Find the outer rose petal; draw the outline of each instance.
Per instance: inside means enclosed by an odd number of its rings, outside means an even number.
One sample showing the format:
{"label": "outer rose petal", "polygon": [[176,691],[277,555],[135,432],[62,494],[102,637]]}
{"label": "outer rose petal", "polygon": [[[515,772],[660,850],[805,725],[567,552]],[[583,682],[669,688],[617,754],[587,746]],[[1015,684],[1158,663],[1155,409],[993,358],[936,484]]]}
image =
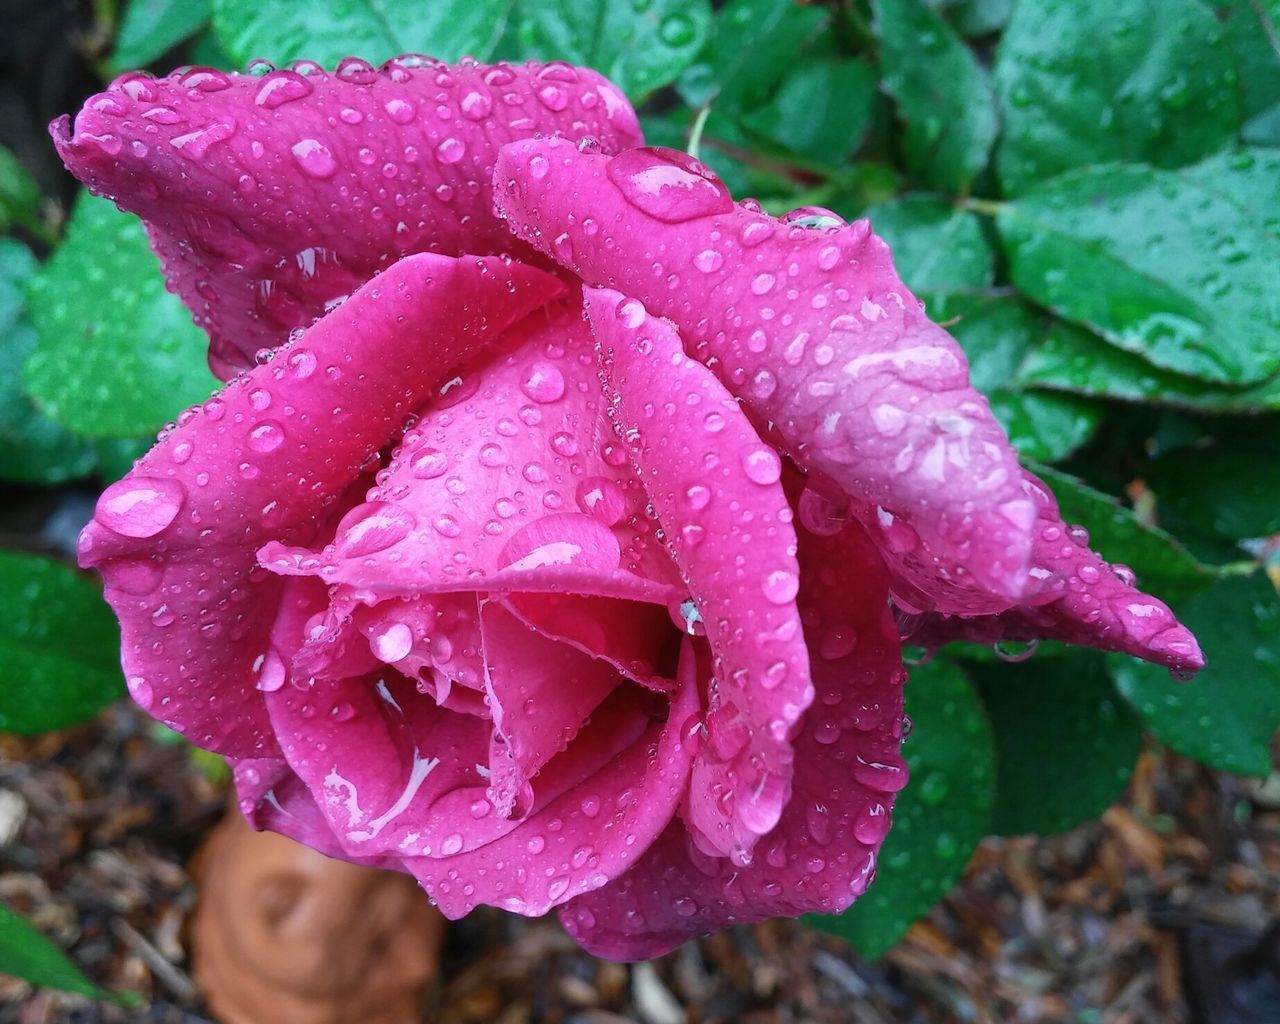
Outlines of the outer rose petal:
{"label": "outer rose petal", "polygon": [[1032,575],[1044,578],[1046,603],[1017,608],[999,615],[968,618],[926,614],[911,634],[911,643],[937,646],[954,639],[982,643],[1047,639],[1126,653],[1166,666],[1182,676],[1202,669],[1206,661],[1193,634],[1179,623],[1166,604],[1136,589],[1131,576],[1123,577],[1077,537],[1063,522],[1048,486],[1028,472],[1025,486],[1037,504],[1039,529],[1033,559]]}
{"label": "outer rose petal", "polygon": [[888,583],[883,564],[862,530],[855,523],[836,536],[819,537],[800,531],[802,586],[799,601],[815,655],[810,665],[818,695],[797,737],[793,794],[776,829],[760,840],[750,866],[704,855],[677,821],[626,875],[595,893],[577,899],[560,911],[565,928],[592,954],[613,959],[636,959],[662,955],[689,937],[734,924],[813,911],[840,912],[865,890],[873,875],[877,851],[888,830],[894,795],[907,781],[900,751],[903,676],[897,635],[887,605]]}
{"label": "outer rose petal", "polygon": [[489,255],[513,250],[513,238],[493,213],[490,182],[497,150],[507,141],[548,134],[595,139],[610,152],[640,143],[638,123],[624,97],[599,74],[562,64],[519,66],[446,65],[420,58],[403,58],[376,72],[360,61],[345,61],[335,74],[276,71],[262,77],[198,69],[157,79],[138,73],[124,75],[84,105],[72,128],[67,117],[53,123],[51,133],[65,163],[94,193],[108,196],[146,222],[171,284],[211,336],[211,367],[224,378],[252,364],[257,349],[273,347],[398,258],[416,252]]}
{"label": "outer rose petal", "polygon": [[897,571],[941,610],[971,614],[1004,610],[1026,594],[1035,509],[1023,492],[1016,456],[982,396],[970,387],[965,356],[951,337],[931,322],[893,270],[888,248],[863,221],[834,230],[789,224],[733,203],[725,187],[703,166],[673,151],[638,150],[610,159],[553,139],[513,143],[502,151],[495,173],[495,200],[515,231],[593,285],[606,285],[644,301],[657,314],[672,318],[695,352],[760,419],[772,424],[799,463],[829,475],[855,502],[866,527],[878,535],[882,511],[898,527],[882,544]]}
{"label": "outer rose petal", "polygon": [[508,332],[497,355],[463,370],[434,402],[420,407],[420,419],[406,435],[366,503],[345,516],[332,543],[317,551],[271,545],[262,551],[262,563],[274,572],[317,574],[328,583],[346,583],[383,597],[410,597],[433,591],[553,590],[665,603],[684,597],[670,560],[651,537],[652,524],[644,512],[646,498],[604,413],[594,347],[577,302],[565,302],[530,316]]}
{"label": "outer rose petal", "polygon": [[694,762],[688,818],[705,848],[745,862],[758,837],[775,826],[791,789],[790,729],[813,699],[808,657],[795,600],[800,583],[791,510],[781,483],[781,460],[760,438],[737,403],[705,367],[684,355],[679,337],[670,322],[650,317],[640,302],[609,290],[587,289],[586,303],[619,431],[629,439],[630,452],[700,614],[716,663],[707,722],[708,740]]}
{"label": "outer rose petal", "polygon": [[239,759],[232,763],[233,779],[238,795],[240,812],[255,829],[276,832],[312,848],[327,856],[373,867],[404,870],[396,858],[352,858],[345,855],[303,782],[281,758]]}
{"label": "outer rose petal", "polygon": [[[80,540],[81,565],[99,567],[123,631],[122,660],[131,693],[140,705],[202,746],[236,757],[259,757],[276,752],[260,695],[254,689],[281,685],[284,665],[265,656],[280,583],[256,566],[255,550],[271,537],[306,543],[372,452],[381,447],[445,372],[561,289],[557,281],[540,271],[493,258],[456,260],[431,254],[407,258],[370,283],[266,365],[256,367],[201,407],[189,410],[124,479],[107,488]],[[430,344],[405,344],[414,337],[432,339]]]}

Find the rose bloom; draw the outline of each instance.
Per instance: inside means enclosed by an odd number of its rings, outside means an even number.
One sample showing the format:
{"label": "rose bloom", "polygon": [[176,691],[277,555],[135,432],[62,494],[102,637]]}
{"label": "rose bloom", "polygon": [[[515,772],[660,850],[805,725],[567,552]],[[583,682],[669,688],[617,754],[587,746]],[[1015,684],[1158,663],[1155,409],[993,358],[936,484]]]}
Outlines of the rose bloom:
{"label": "rose bloom", "polygon": [[868,886],[902,785],[903,641],[1058,639],[1138,655],[1187,674],[1204,662],[1192,635],[1062,522],[1049,489],[1021,468],[952,338],[928,319],[869,226],[808,208],[778,219],[732,197],[709,169],[681,152],[646,148],[627,100],[597,73],[564,65],[452,65],[406,55],[377,69],[351,58],[330,74],[306,62],[259,76],[193,69],[161,79],[127,74],[51,130],[64,161],[85,184],[143,218],[170,282],[211,337],[210,363],[227,386],[180,418],[125,479],[107,488],[80,542],[81,564],[98,568],[123,629],[123,664],[132,697],[156,718],[233,762],[241,809],[256,826],[280,831],[335,857],[409,871],[450,918],[486,903],[533,916],[558,907],[567,930],[599,956],[645,958],[729,923],[844,909]]}

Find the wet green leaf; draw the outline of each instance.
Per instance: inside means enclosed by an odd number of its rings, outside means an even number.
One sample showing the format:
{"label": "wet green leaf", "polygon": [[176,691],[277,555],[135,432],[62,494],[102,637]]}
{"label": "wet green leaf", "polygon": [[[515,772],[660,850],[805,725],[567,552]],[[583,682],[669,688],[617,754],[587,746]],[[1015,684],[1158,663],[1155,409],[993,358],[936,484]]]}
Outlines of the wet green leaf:
{"label": "wet green leaf", "polygon": [[117,71],[124,71],[151,63],[182,42],[197,34],[208,23],[210,12],[210,0],[130,0],[125,7],[110,58],[111,67]]}
{"label": "wet green leaf", "polygon": [[558,59],[595,68],[619,86],[636,102],[656,89],[671,82],[694,60],[710,33],[712,14],[709,0],[653,0],[642,4],[629,0],[526,0],[518,9],[516,33],[523,57],[541,60]]}
{"label": "wet green leaf", "polygon": [[843,163],[858,147],[870,126],[876,87],[876,73],[866,62],[845,58],[815,57],[798,64],[783,80],[776,93],[766,105],[743,116],[742,123],[785,149],[821,163],[834,166]]}
{"label": "wet green leaf", "polygon": [[1152,364],[1192,377],[1232,386],[1258,383],[1280,371],[1280,297],[1274,269],[1280,264],[1280,240],[1239,203],[1203,183],[1201,169],[1179,173],[1138,165],[1110,165],[1069,173],[1002,207],[997,219],[1015,285],[1034,300],[1069,319],[1085,324],[1118,347],[1138,354]]}
{"label": "wet green leaf", "polygon": [[176,297],[168,292],[139,220],[118,211],[109,201],[82,194],[75,206],[64,242],[30,283],[30,313],[38,335],[38,345],[27,361],[24,374],[27,391],[46,415],[77,433],[91,437],[131,437],[154,432],[186,406],[207,397],[216,385],[205,361],[206,340]]}
{"label": "wet green leaf", "polygon": [[11,150],[0,144],[0,230],[6,230],[11,223],[25,225],[38,221],[41,198],[39,187]]}
{"label": "wet green leaf", "polygon": [[941,660],[912,671],[906,690],[906,709],[913,722],[911,737],[903,748],[912,779],[900,795],[893,812],[893,825],[880,853],[875,881],[843,916],[806,916],[806,922],[849,941],[863,956],[877,957],[895,945],[914,921],[923,916],[956,883],[987,827],[992,800],[995,769],[991,730],[978,695],[957,665]]}
{"label": "wet green leaf", "polygon": [[1174,681],[1160,668],[1119,655],[1108,659],[1118,688],[1142,718],[1147,728],[1171,748],[1217,769],[1247,775],[1266,775],[1272,771],[1271,740],[1280,722],[1280,602],[1272,585],[1261,573],[1251,577],[1224,579],[1177,608],[1181,620],[1197,635],[1210,665],[1190,682]]}
{"label": "wet green leaf", "polygon": [[1127,565],[1137,574],[1139,586],[1171,603],[1212,585],[1214,578],[1211,571],[1200,563],[1173,537],[1162,530],[1142,524],[1133,512],[1111,497],[1087,485],[1075,477],[1044,466],[1031,466],[1032,470],[1049,485],[1057,499],[1062,517],[1067,522],[1084,526],[1089,532],[1091,547],[1109,561]]}
{"label": "wet green leaf", "polygon": [[1108,3],[1080,3],[1075,0],[1019,0],[999,47],[993,78],[1002,103],[1003,129],[995,161],[1006,193],[1021,194],[1031,186],[1073,168],[1114,161],[1144,162],[1163,167],[1183,166],[1229,145],[1239,128],[1236,69],[1224,34],[1211,10],[1199,0],[1114,0]]}
{"label": "wet green leaf", "polygon": [[6,682],[0,689],[0,730],[33,735],[86,721],[125,691],[119,665],[119,630],[98,588],[90,579],[51,559],[12,552],[0,552],[0,658],[5,666]]}
{"label": "wet green leaf", "polygon": [[681,95],[691,106],[698,107],[714,100],[717,109],[731,115],[757,108],[766,102],[774,87],[795,64],[797,52],[820,33],[830,19],[828,13],[815,5],[800,6],[792,0],[731,0],[717,11],[709,37],[697,59],[680,77],[678,87]]}
{"label": "wet green leaf", "polygon": [[1236,62],[1241,96],[1242,138],[1244,142],[1266,146],[1280,146],[1280,4],[1275,0],[1215,0],[1214,4]]}
{"label": "wet green leaf", "polygon": [[1116,693],[1102,655],[1078,652],[1043,660],[1037,656],[1018,664],[981,664],[972,668],[995,736],[996,792],[990,827],[997,835],[1048,834],[1064,831],[1093,818],[1115,802],[1127,784],[1141,748],[1141,728],[1134,714]]}
{"label": "wet green leaf", "polygon": [[985,165],[998,128],[995,99],[985,71],[971,52],[939,14],[920,0],[873,0],[876,32],[881,42],[882,87],[896,101],[903,132],[902,148],[907,166],[924,186],[950,193],[963,193]]}
{"label": "wet green leaf", "polygon": [[896,270],[910,289],[918,293],[982,288],[991,284],[994,276],[994,254],[976,214],[955,206],[938,196],[911,195],[870,207],[864,214],[871,222],[874,231],[890,244]]}
{"label": "wet green leaf", "polygon": [[1233,540],[1267,537],[1280,531],[1280,424],[1275,417],[1258,426],[1258,435],[1250,442],[1237,439],[1200,448],[1179,449],[1152,463],[1144,474],[1147,484],[1155,491],[1161,520],[1172,528]]}
{"label": "wet green leaf", "polygon": [[1014,0],[944,0],[941,10],[947,19],[962,35],[969,37],[982,37],[998,31],[1004,27],[1011,16]]}
{"label": "wet green leaf", "polygon": [[86,475],[93,470],[96,460],[91,446],[49,419],[40,412],[22,390],[22,366],[36,345],[36,334],[26,315],[26,289],[38,266],[30,251],[16,239],[4,238],[0,240],[0,479],[19,483],[53,485]]}
{"label": "wet green leaf", "polygon": [[1018,372],[1022,384],[1082,395],[1110,398],[1133,402],[1153,402],[1206,412],[1257,412],[1280,409],[1280,377],[1247,389],[1225,389],[1157,368],[1140,357],[1120,350],[1081,328],[1055,320],[1043,344],[1029,353]]}
{"label": "wet green leaf", "polygon": [[111,993],[93,984],[61,949],[26,919],[0,903],[0,973],[25,980],[35,986],[75,993],[97,999],[106,999],[128,1006],[137,1005],[139,999],[132,993]]}
{"label": "wet green leaf", "polygon": [[424,53],[443,60],[454,60],[468,54],[482,60],[492,52],[506,25],[513,0],[434,0],[409,4],[395,0],[273,0],[268,4],[257,0],[212,0],[213,29],[227,52],[239,65],[260,57],[279,64],[304,57],[332,68],[340,58],[355,54],[375,64],[403,53]]}

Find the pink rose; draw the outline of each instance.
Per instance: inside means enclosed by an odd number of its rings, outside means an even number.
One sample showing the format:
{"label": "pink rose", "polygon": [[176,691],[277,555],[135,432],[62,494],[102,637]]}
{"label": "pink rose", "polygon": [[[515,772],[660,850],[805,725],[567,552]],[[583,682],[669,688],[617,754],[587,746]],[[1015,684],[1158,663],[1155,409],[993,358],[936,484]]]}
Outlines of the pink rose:
{"label": "pink rose", "polygon": [[172,285],[212,337],[211,364],[229,384],[202,406],[187,411],[125,479],[107,488],[81,541],[82,563],[98,567],[123,628],[123,662],[133,698],[156,717],[232,761],[245,814],[336,856],[410,871],[450,917],[484,902],[531,915],[559,906],[566,926],[589,950],[611,957],[650,956],[726,923],[844,908],[869,884],[905,770],[900,754],[903,671],[894,614],[926,640],[1050,637],[1131,653],[1188,672],[1203,664],[1195,639],[1158,603],[1071,538],[1046,487],[1022,471],[951,337],[927,319],[868,226],[807,209],[778,220],[732,198],[706,167],[676,151],[645,149],[626,99],[596,73],[566,66],[450,66],[405,56],[379,69],[348,59],[331,75],[307,64],[257,77],[198,69],[160,79],[127,74],[52,129],[60,153],[78,178],[145,220]]}

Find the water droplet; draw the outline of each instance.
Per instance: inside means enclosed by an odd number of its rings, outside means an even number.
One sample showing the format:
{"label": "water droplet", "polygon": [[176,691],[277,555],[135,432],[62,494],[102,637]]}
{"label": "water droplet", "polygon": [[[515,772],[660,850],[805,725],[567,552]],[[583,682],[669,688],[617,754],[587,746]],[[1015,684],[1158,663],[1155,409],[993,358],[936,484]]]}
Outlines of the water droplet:
{"label": "water droplet", "polygon": [[254,101],[256,105],[269,109],[275,109],[284,104],[311,95],[314,86],[306,79],[292,70],[271,71],[262,78]]}
{"label": "water droplet", "polygon": [[447,165],[453,165],[462,160],[466,152],[465,143],[453,136],[442,141],[436,148],[436,153],[440,162]]}
{"label": "water droplet", "polygon": [[543,360],[538,360],[531,366],[522,383],[522,388],[526,395],[538,403],[547,404],[559,400],[565,392],[565,382],[562,372],[553,363]]}
{"label": "water droplet", "polygon": [[257,425],[250,431],[248,441],[249,447],[260,453],[268,453],[277,449],[282,445],[285,439],[285,430],[277,421],[266,420]]}
{"label": "water droplet", "polygon": [[330,150],[321,142],[312,138],[305,138],[291,146],[291,152],[303,171],[310,176],[319,179],[331,178],[337,171],[337,163]]}
{"label": "water droplet", "polygon": [[607,174],[630,204],[649,215],[669,223],[676,223],[731,211],[734,205],[728,190],[709,168],[686,154],[673,150],[655,147],[644,147],[626,151],[610,160],[607,166]]}
{"label": "water droplet", "polygon": [[402,507],[383,502],[369,502],[349,511],[339,524],[336,532],[335,549],[340,556],[354,558],[378,552],[398,543],[408,536],[416,524],[414,516]]}
{"label": "water droplet", "polygon": [[994,652],[1001,661],[1012,663],[1022,662],[1030,658],[1036,651],[1039,641],[1033,640],[1022,642],[1007,640],[1001,640],[993,645]]}
{"label": "water droplet", "polygon": [[724,261],[723,254],[713,249],[708,249],[700,252],[694,258],[695,267],[705,273],[712,273],[720,269]]}
{"label": "water droplet", "polygon": [[416,454],[410,464],[411,474],[418,479],[433,479],[439,477],[446,471],[448,464],[448,457],[442,452],[434,448],[427,448]]}
{"label": "water droplet", "polygon": [[778,482],[781,476],[781,461],[775,452],[767,448],[757,448],[745,453],[742,458],[743,467],[749,479],[760,485],[770,485]]}
{"label": "water droplet", "polygon": [[608,478],[596,476],[587,478],[580,482],[576,490],[576,501],[580,508],[606,525],[611,526],[621,522],[626,515],[627,504],[625,492],[616,482]]}
{"label": "water droplet", "polygon": [[185,490],[177,480],[129,476],[105,488],[97,503],[95,517],[100,524],[118,534],[139,539],[157,535],[174,521],[185,499]]}
{"label": "water droplet", "polygon": [[413,636],[411,628],[404,622],[393,622],[369,636],[370,649],[376,658],[388,664],[400,661],[411,652],[413,644]]}
{"label": "water droplet", "polygon": [[789,570],[775,570],[765,575],[762,584],[763,593],[769,602],[776,605],[784,605],[793,601],[799,589],[799,581],[797,576]]}

